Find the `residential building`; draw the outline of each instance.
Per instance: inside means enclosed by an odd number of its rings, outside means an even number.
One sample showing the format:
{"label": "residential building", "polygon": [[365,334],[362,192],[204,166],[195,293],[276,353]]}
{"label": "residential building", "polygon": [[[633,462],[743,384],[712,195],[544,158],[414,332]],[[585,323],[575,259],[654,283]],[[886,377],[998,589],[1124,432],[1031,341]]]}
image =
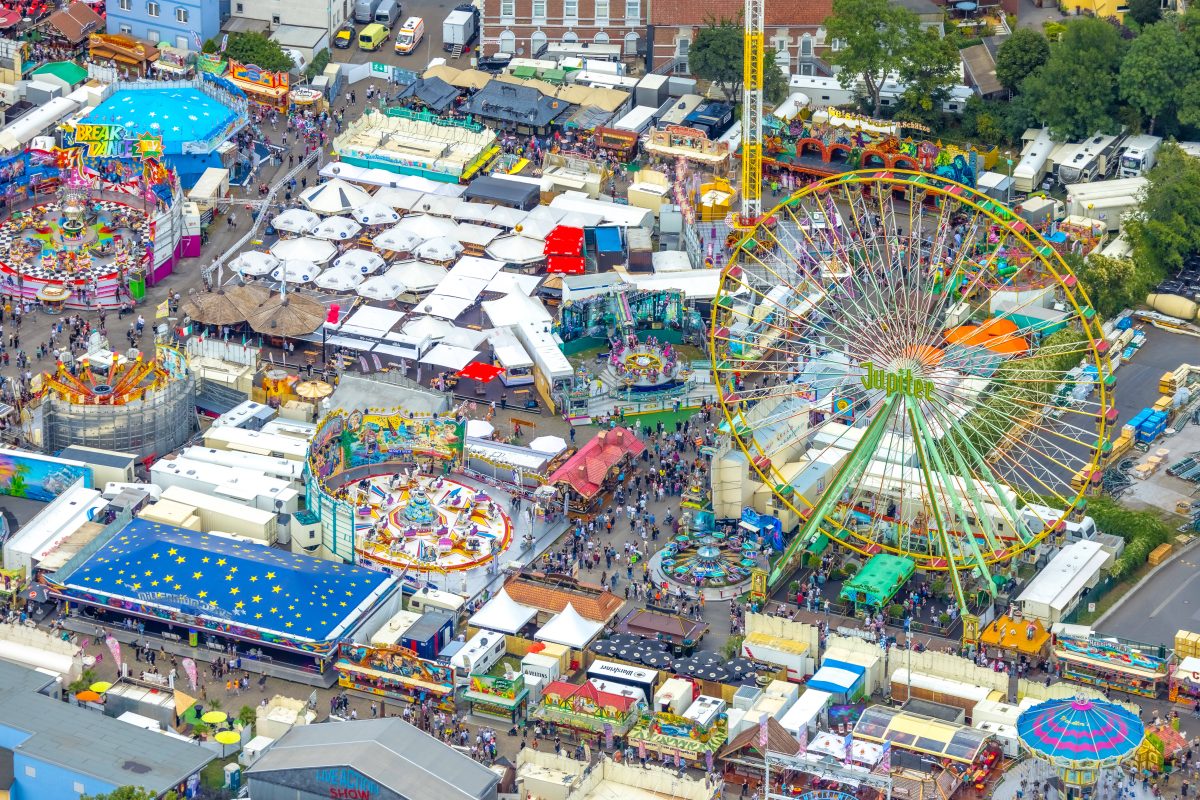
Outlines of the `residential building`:
{"label": "residential building", "polygon": [[481,41],[483,52],[490,54],[498,51],[512,53],[520,57],[535,57],[549,43],[588,43],[621,45],[626,61],[644,56],[648,43],[647,16],[651,4],[650,0],[484,0],[482,20],[483,32]]}
{"label": "residential building", "polygon": [[110,0],[107,9],[107,29],[109,33],[121,33],[184,50],[198,51],[203,41],[219,36],[222,20],[229,15],[229,0]]}
{"label": "residential building", "polygon": [[59,678],[5,661],[0,661],[0,784],[0,795],[15,800],[71,800],[80,796],[109,793],[122,786],[139,786],[156,798],[183,786],[215,757],[211,750],[109,717],[99,711],[61,702]]}
{"label": "residential building", "polygon": [[330,39],[353,12],[353,0],[229,0],[231,4],[231,19],[224,25],[227,31],[274,31],[281,26],[294,26],[300,28],[313,28],[325,31]]}

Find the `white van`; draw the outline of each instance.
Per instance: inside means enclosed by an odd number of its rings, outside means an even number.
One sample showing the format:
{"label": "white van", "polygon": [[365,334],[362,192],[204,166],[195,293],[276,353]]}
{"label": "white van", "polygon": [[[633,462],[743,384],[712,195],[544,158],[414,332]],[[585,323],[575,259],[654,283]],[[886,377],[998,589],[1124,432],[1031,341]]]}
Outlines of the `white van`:
{"label": "white van", "polygon": [[450,612],[457,619],[466,601],[461,597],[452,593],[424,587],[416,591],[407,599],[407,610],[420,613],[433,609],[438,609]]}
{"label": "white van", "polygon": [[506,641],[504,634],[486,630],[479,630],[467,643],[465,647],[451,657],[450,662],[455,671],[455,685],[467,684],[471,675],[485,673],[498,662],[505,653]]}
{"label": "white van", "polygon": [[384,0],[376,10],[373,18],[373,22],[380,24],[389,29],[396,23],[400,16],[401,10],[398,0]]}

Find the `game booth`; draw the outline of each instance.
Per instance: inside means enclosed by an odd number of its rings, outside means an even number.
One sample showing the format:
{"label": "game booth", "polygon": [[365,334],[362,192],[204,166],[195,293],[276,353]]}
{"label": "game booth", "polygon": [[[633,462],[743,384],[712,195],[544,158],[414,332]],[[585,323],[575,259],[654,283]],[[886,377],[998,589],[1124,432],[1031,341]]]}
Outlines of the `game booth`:
{"label": "game booth", "polygon": [[697,720],[675,714],[668,711],[660,711],[640,716],[628,736],[629,743],[636,748],[640,757],[651,758],[681,767],[685,765],[702,768],[711,768],[712,761],[728,739],[728,721],[725,713],[721,713],[714,721],[706,725]]}
{"label": "game booth", "polygon": [[526,706],[529,696],[529,690],[525,684],[525,675],[519,672],[502,675],[481,674],[470,676],[470,683],[462,696],[470,704],[470,713],[508,723],[515,723],[526,716]]}
{"label": "game booth", "polygon": [[552,681],[544,687],[540,701],[530,714],[536,719],[581,732],[593,734],[609,732],[613,735],[622,736],[629,732],[645,711],[645,702],[627,693],[616,693],[604,691],[590,681],[578,685],[564,681]]}
{"label": "game booth", "polygon": [[286,113],[289,107],[290,76],[285,72],[272,72],[264,70],[252,64],[245,64],[229,58],[228,65],[227,80],[244,94],[250,101],[256,105]]}
{"label": "game booth", "polygon": [[1200,702],[1200,657],[1189,656],[1182,659],[1173,670],[1169,687],[1169,700],[1193,708]]}
{"label": "game booth", "polygon": [[1059,674],[1063,679],[1099,688],[1152,698],[1158,697],[1165,693],[1170,680],[1169,659],[1164,647],[1128,641],[1108,636],[1102,637],[1092,632],[1081,636],[1059,631],[1054,637],[1053,656]]}
{"label": "game booth", "polygon": [[446,711],[454,710],[454,681],[451,667],[422,659],[415,651],[396,645],[374,647],[344,642],[340,647],[338,659],[335,664],[339,686],[388,700],[419,705],[427,700],[433,707]]}

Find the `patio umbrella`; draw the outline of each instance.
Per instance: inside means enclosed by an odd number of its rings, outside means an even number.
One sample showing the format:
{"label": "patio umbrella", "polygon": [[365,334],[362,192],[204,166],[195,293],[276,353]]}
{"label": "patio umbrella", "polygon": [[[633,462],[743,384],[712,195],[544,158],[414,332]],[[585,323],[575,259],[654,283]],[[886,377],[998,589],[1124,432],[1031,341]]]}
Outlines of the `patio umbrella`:
{"label": "patio umbrella", "polygon": [[377,200],[372,200],[352,212],[354,220],[364,225],[378,225],[391,224],[400,220],[401,215],[391,207],[384,203]]}
{"label": "patio umbrella", "polygon": [[385,231],[372,239],[372,244],[381,249],[393,252],[411,252],[423,241],[422,237],[414,231],[399,229],[394,227]]}
{"label": "patio umbrella", "polygon": [[556,455],[564,451],[567,447],[566,441],[560,437],[551,435],[538,437],[531,441],[528,446],[532,450],[550,455]]}
{"label": "patio umbrella", "polygon": [[227,730],[218,732],[214,737],[214,740],[223,745],[233,745],[240,742],[240,738],[239,734],[233,731]]}
{"label": "patio umbrella", "polygon": [[280,259],[271,253],[259,251],[246,251],[235,257],[229,264],[230,268],[243,275],[258,276],[267,275],[279,265]]}
{"label": "patio umbrella", "polygon": [[100,702],[102,698],[98,693],[90,690],[86,690],[76,694],[76,698],[82,702]]}
{"label": "patio umbrella", "polygon": [[343,180],[336,178],[308,188],[299,195],[300,202],[311,211],[324,215],[333,215],[347,213],[370,202],[370,196],[366,191]]}
{"label": "patio umbrella", "polygon": [[201,721],[209,725],[216,725],[224,723],[228,720],[228,716],[225,712],[213,710],[205,713],[201,716]]}
{"label": "patio umbrella", "polygon": [[271,247],[271,254],[281,260],[306,260],[316,264],[323,264],[331,260],[337,253],[336,247],[330,241],[308,237],[282,240]]}
{"label": "patio umbrella", "polygon": [[466,435],[471,437],[480,438],[485,438],[492,435],[495,429],[493,425],[485,420],[472,419],[467,421],[466,426]]}
{"label": "patio umbrella", "polygon": [[408,290],[405,284],[397,278],[386,274],[372,277],[356,287],[356,293],[360,296],[380,301],[391,301]]}
{"label": "patio umbrella", "polygon": [[112,688],[113,684],[106,681],[98,681],[91,684],[89,688],[91,691],[102,694]]}
{"label": "patio umbrella", "polygon": [[343,217],[328,217],[322,221],[313,229],[311,235],[316,238],[337,241],[342,241],[351,239],[361,231],[362,227],[354,220]]}
{"label": "patio umbrella", "polygon": [[318,215],[308,210],[297,208],[292,208],[284,211],[272,218],[271,225],[278,230],[301,234],[306,234],[315,228],[321,221]]}
{"label": "patio umbrella", "polygon": [[196,322],[211,325],[230,325],[245,321],[246,315],[224,288],[220,287],[216,291],[196,293],[189,296],[182,305],[183,312]]}
{"label": "patio umbrella", "polygon": [[371,274],[377,271],[385,265],[384,259],[378,254],[369,250],[361,249],[352,249],[335,259],[334,266],[338,268],[350,268],[364,275]]}
{"label": "patio umbrella", "polygon": [[671,667],[671,658],[668,654],[660,652],[651,652],[644,657],[642,661],[645,665],[658,669],[665,669]]}
{"label": "patio umbrella", "polygon": [[293,294],[287,295],[274,295],[251,315],[248,320],[253,330],[262,334],[289,337],[306,335],[318,329],[325,320],[325,308],[315,301],[305,297]]}
{"label": "patio umbrella", "polygon": [[333,391],[333,387],[327,382],[318,380],[307,380],[298,384],[295,389],[297,396],[307,399],[321,399],[330,395]]}
{"label": "patio umbrella", "polygon": [[231,303],[236,306],[242,315],[241,321],[247,320],[251,314],[272,297],[272,292],[265,286],[255,283],[234,286],[226,291],[226,295]]}
{"label": "patio umbrella", "polygon": [[311,261],[299,259],[289,259],[271,273],[272,279],[291,284],[301,284],[311,282],[321,273],[321,269]]}
{"label": "patio umbrella", "polygon": [[349,268],[336,268],[325,271],[314,280],[315,285],[323,289],[334,291],[350,291],[356,287],[364,281],[364,276],[359,272]]}
{"label": "patio umbrella", "polygon": [[1034,757],[1051,764],[1062,773],[1086,768],[1093,770],[1113,766],[1134,755],[1145,736],[1145,726],[1136,714],[1115,703],[1075,697],[1045,701],[1026,710],[1018,717],[1016,728],[1021,743]]}
{"label": "patio umbrella", "polygon": [[[494,365],[481,362],[472,362],[457,372],[459,376],[482,383],[486,383],[491,381],[504,372],[503,368]],[[447,342],[454,344],[459,344],[459,346],[472,346],[468,344],[461,344],[457,342]]]}
{"label": "patio umbrella", "polygon": [[437,262],[452,260],[464,251],[462,244],[445,237],[436,237],[420,244],[414,252],[417,257]]}

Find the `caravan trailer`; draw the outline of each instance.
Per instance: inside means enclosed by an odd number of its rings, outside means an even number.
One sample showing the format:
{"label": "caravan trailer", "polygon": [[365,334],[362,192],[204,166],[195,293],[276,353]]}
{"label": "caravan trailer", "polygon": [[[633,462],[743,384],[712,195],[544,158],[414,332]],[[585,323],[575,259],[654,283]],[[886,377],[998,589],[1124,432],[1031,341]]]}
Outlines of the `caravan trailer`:
{"label": "caravan trailer", "polygon": [[1094,182],[1111,176],[1118,165],[1120,149],[1127,135],[1123,132],[1114,136],[1102,135],[1098,134],[1076,145],[1073,152],[1060,154],[1056,163],[1058,182],[1063,185]]}
{"label": "caravan trailer", "polygon": [[1022,138],[1026,142],[1020,160],[1013,171],[1014,187],[1017,192],[1027,194],[1036,191],[1050,169],[1050,154],[1055,144],[1048,129],[1035,130],[1031,128]]}
{"label": "caravan trailer", "polygon": [[456,686],[468,683],[471,675],[486,673],[503,657],[506,651],[506,638],[504,634],[488,630],[480,630],[469,640],[464,647],[451,657],[450,663],[454,668]]}

